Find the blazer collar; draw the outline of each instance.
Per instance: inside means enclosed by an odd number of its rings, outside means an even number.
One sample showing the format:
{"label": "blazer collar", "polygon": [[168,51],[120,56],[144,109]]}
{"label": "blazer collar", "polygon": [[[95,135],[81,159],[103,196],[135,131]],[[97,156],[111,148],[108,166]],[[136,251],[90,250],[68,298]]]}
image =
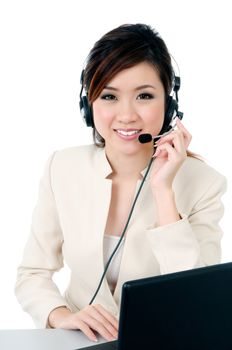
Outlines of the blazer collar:
{"label": "blazer collar", "polygon": [[96,157],[96,169],[98,169],[101,174],[104,178],[108,178],[106,177],[111,174],[113,170],[112,169],[110,164],[108,160],[105,152],[105,148],[98,148],[96,145],[95,147],[97,148]]}
{"label": "blazer collar", "polygon": [[[105,152],[105,148],[98,148],[96,145],[95,147],[97,148],[96,157],[96,161],[95,165],[96,169],[98,169],[102,176],[106,179],[112,172],[113,171],[111,166],[108,160]],[[141,171],[142,178],[143,178],[147,170],[148,166]],[[150,170],[145,181],[149,179],[151,171],[151,168]]]}

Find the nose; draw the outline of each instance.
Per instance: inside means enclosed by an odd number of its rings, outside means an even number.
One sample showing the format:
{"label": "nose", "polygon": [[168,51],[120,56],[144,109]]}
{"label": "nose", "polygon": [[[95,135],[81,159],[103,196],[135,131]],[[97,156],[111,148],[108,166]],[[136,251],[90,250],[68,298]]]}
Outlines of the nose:
{"label": "nose", "polygon": [[128,124],[136,122],[138,118],[138,115],[132,103],[128,101],[126,101],[122,103],[121,102],[117,116],[117,118],[118,122],[124,124]]}

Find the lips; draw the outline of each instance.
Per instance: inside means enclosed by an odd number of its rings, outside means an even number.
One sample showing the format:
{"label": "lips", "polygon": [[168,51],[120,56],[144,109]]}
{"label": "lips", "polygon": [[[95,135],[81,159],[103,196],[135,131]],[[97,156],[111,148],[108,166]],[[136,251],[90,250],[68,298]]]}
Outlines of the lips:
{"label": "lips", "polygon": [[141,129],[114,129],[114,132],[115,130],[118,134],[126,136],[130,136],[138,134],[141,132]]}
{"label": "lips", "polygon": [[142,129],[114,129],[115,133],[121,138],[125,140],[132,140],[137,139]]}

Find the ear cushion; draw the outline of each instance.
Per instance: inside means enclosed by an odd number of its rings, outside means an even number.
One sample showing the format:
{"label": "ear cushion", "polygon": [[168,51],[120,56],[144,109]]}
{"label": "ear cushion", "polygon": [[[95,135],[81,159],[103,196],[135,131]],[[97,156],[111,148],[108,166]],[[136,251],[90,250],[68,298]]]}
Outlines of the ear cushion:
{"label": "ear cushion", "polygon": [[160,132],[160,134],[164,133],[164,132],[168,131],[170,124],[174,115],[174,112],[178,110],[178,104],[176,100],[171,96],[168,96],[166,104],[166,110],[165,114],[164,121],[162,128]]}
{"label": "ear cushion", "polygon": [[80,106],[81,114],[85,122],[88,127],[94,127],[93,117],[92,113],[92,109],[89,105],[87,96],[82,96],[80,102]]}

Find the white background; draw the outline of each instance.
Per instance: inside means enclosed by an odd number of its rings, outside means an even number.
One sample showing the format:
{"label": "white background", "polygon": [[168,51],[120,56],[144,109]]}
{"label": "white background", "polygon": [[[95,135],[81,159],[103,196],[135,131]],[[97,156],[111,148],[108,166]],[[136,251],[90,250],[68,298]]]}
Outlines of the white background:
{"label": "white background", "polygon": [[[119,0],[115,1],[45,0],[22,0],[18,1],[0,0],[0,226],[0,274],[1,278],[0,297],[0,328],[34,328],[31,318],[22,311],[14,296],[14,288],[16,268],[21,259],[24,245],[29,233],[32,212],[37,198],[38,183],[48,156],[56,149],[92,142],[91,130],[85,127],[81,119],[78,108],[79,78],[86,57],[93,44],[107,31],[121,24],[141,22],[149,24],[157,29],[166,42],[169,49],[179,65],[182,81],[180,97],[182,109],[185,113],[183,122],[193,135],[191,150],[203,155],[209,163],[228,178],[228,192],[223,198],[225,209],[225,215],[221,223],[224,233],[222,245],[223,251],[223,262],[232,261],[232,235],[230,222],[232,202],[231,182],[232,178],[231,161],[231,123],[232,113],[231,84],[232,80],[231,19],[230,1],[223,0],[219,1],[208,0],[173,1]],[[67,273],[63,273],[57,282],[64,288],[67,278]]]}

